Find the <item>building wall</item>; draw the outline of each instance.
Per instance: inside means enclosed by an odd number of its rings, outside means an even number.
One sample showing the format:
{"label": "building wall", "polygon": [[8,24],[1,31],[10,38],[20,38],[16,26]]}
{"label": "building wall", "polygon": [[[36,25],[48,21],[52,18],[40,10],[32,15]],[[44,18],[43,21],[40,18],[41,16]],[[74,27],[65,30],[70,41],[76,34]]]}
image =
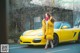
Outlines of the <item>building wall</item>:
{"label": "building wall", "polygon": [[[52,11],[52,16],[54,16],[54,18],[58,21],[64,21],[68,22],[73,26],[74,25],[73,16],[73,11],[72,10],[68,10],[55,8],[53,10],[55,11]],[[32,21],[34,22],[33,27],[32,29],[36,29],[41,28],[42,24],[42,22],[41,24],[43,17],[44,19],[44,12],[42,11],[43,14],[37,15],[31,19],[34,19]],[[28,21],[27,20],[26,29],[27,31],[27,27],[29,29],[30,28],[30,24],[32,24]],[[38,12],[37,14],[39,14]],[[27,17],[26,19],[28,19]],[[28,24],[28,22],[29,22],[29,23]]]}

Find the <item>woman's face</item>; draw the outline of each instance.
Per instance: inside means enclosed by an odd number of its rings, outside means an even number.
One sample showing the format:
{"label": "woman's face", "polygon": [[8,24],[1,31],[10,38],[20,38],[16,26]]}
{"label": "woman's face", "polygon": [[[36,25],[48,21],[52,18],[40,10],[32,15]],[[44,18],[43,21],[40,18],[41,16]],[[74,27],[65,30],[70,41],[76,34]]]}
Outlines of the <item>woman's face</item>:
{"label": "woman's face", "polygon": [[45,17],[48,17],[47,13],[46,12]]}

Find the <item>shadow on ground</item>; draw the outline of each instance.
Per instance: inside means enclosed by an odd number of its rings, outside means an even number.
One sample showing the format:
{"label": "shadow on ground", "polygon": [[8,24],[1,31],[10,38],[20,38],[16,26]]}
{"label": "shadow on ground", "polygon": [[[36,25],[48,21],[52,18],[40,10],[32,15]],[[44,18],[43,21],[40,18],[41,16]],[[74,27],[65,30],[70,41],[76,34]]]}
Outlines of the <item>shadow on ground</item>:
{"label": "shadow on ground", "polygon": [[[56,46],[55,47],[55,48],[60,47],[73,45],[78,44],[80,44],[80,43],[73,43],[69,42],[67,43],[66,41],[65,43],[61,43]],[[46,47],[44,46],[46,45],[35,46],[31,45],[27,45],[24,47],[22,48],[37,48],[38,49]],[[48,48],[52,47],[50,46],[49,44]]]}

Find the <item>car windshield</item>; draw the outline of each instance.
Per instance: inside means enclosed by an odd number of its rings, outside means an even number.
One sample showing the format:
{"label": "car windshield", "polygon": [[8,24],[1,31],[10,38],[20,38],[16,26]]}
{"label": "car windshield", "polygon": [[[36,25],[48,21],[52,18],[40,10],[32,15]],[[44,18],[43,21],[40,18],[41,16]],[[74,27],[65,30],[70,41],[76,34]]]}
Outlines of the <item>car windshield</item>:
{"label": "car windshield", "polygon": [[63,26],[68,26],[68,28],[71,28],[71,25],[67,22],[55,22],[54,24],[54,28],[57,29],[58,29]]}
{"label": "car windshield", "polygon": [[65,22],[61,25],[64,26],[68,26],[66,27],[71,28],[71,25],[67,22]]}
{"label": "car windshield", "polygon": [[54,28],[57,29],[59,29],[61,25],[61,22],[55,22],[54,24]]}

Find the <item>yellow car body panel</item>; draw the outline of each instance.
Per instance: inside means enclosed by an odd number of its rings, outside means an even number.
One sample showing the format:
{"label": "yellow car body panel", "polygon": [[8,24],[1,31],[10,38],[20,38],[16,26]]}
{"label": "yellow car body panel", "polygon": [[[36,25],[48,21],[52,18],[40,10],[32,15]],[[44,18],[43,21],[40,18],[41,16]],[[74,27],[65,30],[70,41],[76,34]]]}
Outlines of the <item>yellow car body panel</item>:
{"label": "yellow car body panel", "polygon": [[[75,28],[71,29],[55,29],[54,32],[55,33],[58,35],[59,39],[59,43],[64,42],[75,40],[78,40],[78,34],[80,31],[79,29],[73,29]],[[44,35],[40,36],[37,35],[37,32],[38,34],[41,29],[37,29],[39,30],[34,30],[36,33],[36,35],[33,35],[29,36],[30,32],[28,33],[25,34],[27,35],[21,35],[20,37],[20,41],[21,39],[20,44],[35,45],[45,45],[46,44],[46,40],[44,39]],[[34,43],[33,40],[35,39],[40,39],[42,40],[38,43]],[[76,35],[73,34],[76,32]],[[31,32],[32,34],[32,31]]]}
{"label": "yellow car body panel", "polygon": [[[80,29],[76,29],[72,28],[74,29],[59,29],[57,33],[57,34],[59,38],[59,43],[63,42],[72,41],[76,40],[74,41],[78,40],[78,36],[79,36]],[[74,34],[75,33],[77,34]]]}

